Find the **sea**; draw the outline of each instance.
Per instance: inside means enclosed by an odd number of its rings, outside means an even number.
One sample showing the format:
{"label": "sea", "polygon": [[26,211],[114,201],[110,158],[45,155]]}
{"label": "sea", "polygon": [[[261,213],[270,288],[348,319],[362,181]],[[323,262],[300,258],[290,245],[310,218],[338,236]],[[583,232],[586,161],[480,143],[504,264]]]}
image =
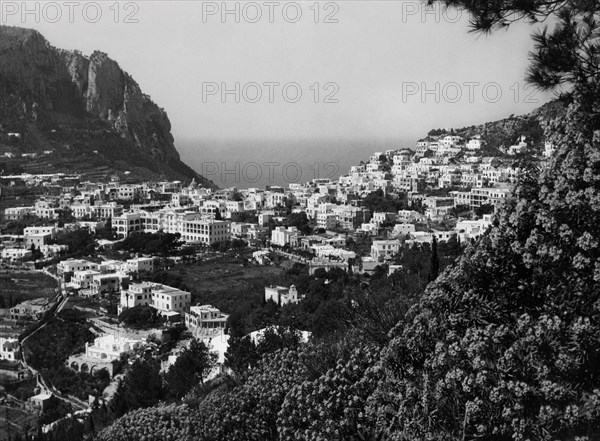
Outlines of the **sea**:
{"label": "sea", "polygon": [[302,183],[317,179],[336,179],[340,176],[348,174],[351,166],[357,165],[362,161],[367,162],[372,153],[412,146],[409,141],[387,140],[374,141],[370,140],[311,140],[305,141],[291,140],[236,140],[232,141],[200,139],[196,140],[180,140],[176,142],[176,147],[180,154],[182,160],[200,174],[211,180],[221,188],[265,188],[269,186],[281,186],[286,187],[293,183]]}

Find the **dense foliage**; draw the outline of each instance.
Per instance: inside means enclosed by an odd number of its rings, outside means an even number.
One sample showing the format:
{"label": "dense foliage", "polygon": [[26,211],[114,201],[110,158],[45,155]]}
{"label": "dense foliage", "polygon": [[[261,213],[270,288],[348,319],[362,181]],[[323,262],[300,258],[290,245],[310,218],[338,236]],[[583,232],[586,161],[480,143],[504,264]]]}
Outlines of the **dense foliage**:
{"label": "dense foliage", "polygon": [[110,404],[110,409],[112,414],[117,417],[123,416],[126,412],[140,408],[150,407],[156,404],[164,397],[164,393],[160,371],[160,363],[150,358],[141,358],[134,361],[127,371],[124,377],[119,381],[116,392]]}
{"label": "dense foliage", "polygon": [[432,284],[418,306],[396,328],[393,340],[383,353],[384,380],[370,399],[371,413],[380,431],[389,439],[469,439],[477,437],[488,439],[571,439],[575,436],[597,436],[600,425],[600,238],[600,133],[594,111],[599,106],[594,99],[576,94],[565,120],[551,122],[549,128],[558,151],[551,166],[541,172],[533,167],[526,168],[516,188],[516,201],[496,217],[494,227],[484,239],[469,249],[456,267],[444,274]]}
{"label": "dense foliage", "polygon": [[161,405],[147,409],[140,409],[130,412],[94,439],[98,441],[190,441],[197,439],[194,431],[195,425],[196,413],[186,405],[169,404],[171,405]]}
{"label": "dense foliage", "polygon": [[145,305],[139,305],[134,307],[123,310],[119,316],[119,321],[122,322],[129,327],[136,329],[145,329],[158,327],[163,321],[161,316],[156,309]]}
{"label": "dense foliage", "polygon": [[93,254],[95,250],[95,242],[94,237],[88,229],[77,228],[72,230],[64,230],[57,233],[54,239],[50,240],[51,244],[68,245],[68,251],[65,257],[74,258]]}
{"label": "dense foliage", "polygon": [[399,210],[407,208],[405,198],[396,197],[390,194],[384,194],[383,190],[379,189],[368,194],[363,200],[363,204],[371,213],[378,212],[396,212]]}
{"label": "dense foliage", "polygon": [[181,244],[180,238],[180,234],[166,233],[162,231],[155,233],[146,233],[142,232],[130,234],[127,238],[115,245],[115,250],[123,250],[135,253],[141,253],[151,255],[172,255]]}

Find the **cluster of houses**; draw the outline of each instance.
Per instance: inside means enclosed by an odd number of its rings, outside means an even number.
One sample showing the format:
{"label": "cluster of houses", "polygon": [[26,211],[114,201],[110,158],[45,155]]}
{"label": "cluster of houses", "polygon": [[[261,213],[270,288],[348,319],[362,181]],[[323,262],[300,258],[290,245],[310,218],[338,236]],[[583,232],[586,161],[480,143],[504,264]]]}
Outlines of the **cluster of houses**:
{"label": "cluster of houses", "polygon": [[[119,240],[137,232],[162,232],[178,234],[188,244],[211,245],[241,239],[253,245],[287,247],[312,253],[315,263],[336,264],[351,261],[358,256],[345,245],[348,237],[372,236],[374,241],[368,257],[377,262],[388,259],[406,244],[448,240],[453,237],[462,242],[479,237],[491,223],[489,217],[473,220],[458,219],[453,231],[431,228],[430,223],[438,223],[456,217],[458,207],[474,210],[487,205],[498,206],[511,197],[510,187],[520,172],[507,158],[482,156],[485,140],[477,136],[467,140],[455,135],[444,134],[419,141],[413,149],[406,148],[373,153],[367,162],[351,167],[349,174],[335,179],[317,179],[304,183],[291,183],[287,188],[278,187],[215,190],[198,186],[194,180],[189,186],[176,181],[121,184],[117,178],[108,183],[80,182],[72,175],[23,175],[21,181],[47,187],[48,191],[31,206],[6,208],[3,213],[5,221],[24,219],[32,215],[53,225],[25,228],[22,235],[0,235],[0,258],[6,262],[25,260],[37,249],[45,258],[59,255],[66,247],[51,242],[60,229],[83,227],[95,232],[109,224]],[[67,281],[72,288],[93,295],[112,291],[128,281],[127,272],[141,270],[122,264],[107,263],[78,270]],[[402,199],[406,207],[418,207],[413,210],[404,209],[390,212],[371,212],[361,201],[376,190]],[[289,208],[295,213],[305,213],[319,234],[306,235],[293,226],[286,227],[281,208]],[[507,149],[507,153],[517,153],[527,148],[527,139],[521,138],[518,144]],[[12,185],[20,176],[0,177],[0,183]],[[545,144],[544,156],[552,156],[552,144]],[[67,223],[57,221],[65,218],[65,213],[69,214]],[[266,255],[256,256],[262,262]],[[430,190],[449,189],[436,193]]]}

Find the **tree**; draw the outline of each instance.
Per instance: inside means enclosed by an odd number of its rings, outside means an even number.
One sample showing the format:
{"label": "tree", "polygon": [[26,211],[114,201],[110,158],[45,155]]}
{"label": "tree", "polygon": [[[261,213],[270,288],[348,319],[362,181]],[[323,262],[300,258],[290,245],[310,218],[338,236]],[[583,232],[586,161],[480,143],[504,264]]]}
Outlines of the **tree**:
{"label": "tree", "polygon": [[162,383],[160,375],[160,362],[156,360],[142,358],[136,360],[129,368],[123,379],[119,381],[116,392],[110,404],[110,410],[115,417],[119,417],[132,410],[139,408],[149,407],[155,405],[163,396],[163,392]]}
{"label": "tree", "polygon": [[59,244],[68,246],[69,254],[72,256],[81,256],[93,254],[95,251],[95,241],[92,235],[88,229],[79,228],[72,230],[60,231],[50,243]]}
{"label": "tree", "polygon": [[528,81],[542,89],[549,90],[565,84],[573,87],[579,91],[589,95],[596,91],[598,75],[600,68],[600,47],[597,43],[600,26],[598,2],[582,0],[532,0],[528,1],[514,0],[502,0],[493,2],[465,0],[427,0],[429,4],[439,3],[467,10],[471,15],[470,22],[474,31],[489,32],[495,29],[506,27],[517,21],[524,20],[535,23],[547,20],[551,16],[556,18],[556,24],[552,30],[546,27],[533,35],[535,50],[531,55],[532,62],[527,75]]}
{"label": "tree", "polygon": [[104,227],[96,232],[96,238],[99,239],[113,240],[116,239],[116,231],[113,227],[112,223],[112,219],[110,216],[106,221]]}
{"label": "tree", "polygon": [[34,261],[41,259],[43,256],[43,255],[39,248],[36,247],[35,244],[32,243],[30,249],[32,255],[31,259]]}
{"label": "tree", "polygon": [[234,375],[239,378],[245,378],[248,371],[257,364],[260,359],[256,346],[249,336],[231,336],[228,342],[228,347],[225,356],[225,366],[233,371]]}
{"label": "tree", "polygon": [[482,218],[484,214],[490,214],[494,212],[494,206],[490,204],[483,204],[478,207],[475,208],[475,213],[478,218]]}
{"label": "tree", "polygon": [[138,329],[145,329],[159,326],[162,321],[160,316],[155,308],[145,305],[140,305],[123,310],[119,316],[119,321],[130,327]]}
{"label": "tree", "polygon": [[438,245],[436,237],[433,237],[432,246],[431,262],[430,269],[430,279],[434,280],[439,276],[440,263],[438,253]]}
{"label": "tree", "polygon": [[217,359],[217,355],[209,350],[207,346],[202,342],[196,339],[192,339],[188,348],[185,348],[178,356],[175,363],[169,369],[165,376],[165,389],[170,396],[177,399],[182,397],[198,384],[202,384],[204,379],[214,367]]}

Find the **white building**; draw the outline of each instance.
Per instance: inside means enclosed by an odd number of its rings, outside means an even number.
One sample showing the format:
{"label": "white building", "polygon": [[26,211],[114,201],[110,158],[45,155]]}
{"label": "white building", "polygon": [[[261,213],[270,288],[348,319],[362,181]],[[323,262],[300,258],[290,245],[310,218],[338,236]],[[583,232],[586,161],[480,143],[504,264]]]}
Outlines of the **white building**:
{"label": "white building", "polygon": [[394,237],[400,237],[400,238],[404,237],[408,234],[415,232],[415,226],[414,224],[406,223],[401,223],[403,224],[398,224],[394,225],[393,231],[391,232],[391,236]]}
{"label": "white building", "polygon": [[73,273],[76,271],[92,270],[97,271],[99,270],[99,265],[93,262],[88,261],[80,259],[67,259],[69,260],[62,261],[57,264],[57,273],[60,277],[66,273]]}
{"label": "white building", "polygon": [[225,220],[203,219],[191,220],[183,221],[183,227],[181,233],[181,238],[186,241],[192,243],[202,243],[208,245],[215,243],[226,242],[231,239],[231,222]]}
{"label": "white building", "polygon": [[17,338],[8,338],[0,337],[0,360],[4,360],[15,361],[19,360],[20,356],[20,351],[19,342]]}
{"label": "white building", "polygon": [[469,150],[478,150],[485,146],[485,141],[480,138],[480,136],[474,136],[476,137],[472,138],[467,142],[466,147]]}
{"label": "white building", "polygon": [[129,259],[126,262],[126,268],[128,272],[138,272],[142,271],[149,272],[154,272],[154,267],[155,257],[137,257],[139,258]]}
{"label": "white building", "polygon": [[124,281],[128,282],[130,277],[123,273],[112,273],[110,274],[100,274],[92,276],[91,282],[89,286],[91,295],[101,295],[119,292],[121,290],[122,282]]}
{"label": "white building", "polygon": [[70,281],[67,285],[79,290],[83,289],[87,289],[91,286],[94,276],[98,276],[102,274],[98,271],[92,270],[84,270],[82,271],[75,271]]}
{"label": "white building", "polygon": [[298,236],[298,231],[296,227],[290,227],[286,228],[282,226],[278,226],[271,233],[271,243],[280,246],[284,246],[289,243],[292,236]]}
{"label": "white building", "polygon": [[219,309],[214,307],[211,305],[204,305],[200,306],[191,306],[189,312],[185,313],[185,326],[195,335],[205,335],[224,334],[228,317],[228,315],[222,313]]}
{"label": "white building", "polygon": [[396,240],[377,240],[373,241],[371,249],[371,257],[377,261],[385,260],[391,258],[397,254],[400,248],[400,242]]}
{"label": "white building", "polygon": [[123,310],[141,305],[148,306],[152,306],[152,283],[148,282],[138,283],[130,284],[129,288],[121,292],[120,304],[118,307],[118,312],[120,315]]}
{"label": "white building", "polygon": [[335,228],[337,224],[337,215],[333,213],[324,213],[318,212],[316,216],[317,222],[317,228],[321,228],[326,230]]}
{"label": "white building", "polygon": [[299,299],[298,294],[296,287],[292,285],[288,288],[280,286],[271,285],[271,286],[265,288],[265,301],[272,301],[281,306],[290,303],[298,303]]}
{"label": "white building", "polygon": [[85,354],[88,359],[96,359],[109,362],[112,361],[119,361],[122,355],[132,352],[144,343],[140,340],[131,339],[123,337],[117,337],[111,334],[96,338],[92,344],[86,342],[85,349]]}
{"label": "white building", "polygon": [[128,290],[123,291],[121,295],[121,300],[118,309],[119,314],[125,309],[141,305],[151,306],[160,312],[169,314],[174,313],[181,313],[185,311],[190,307],[191,299],[191,293],[170,286],[149,282],[144,282],[140,283],[135,283],[130,285]]}

